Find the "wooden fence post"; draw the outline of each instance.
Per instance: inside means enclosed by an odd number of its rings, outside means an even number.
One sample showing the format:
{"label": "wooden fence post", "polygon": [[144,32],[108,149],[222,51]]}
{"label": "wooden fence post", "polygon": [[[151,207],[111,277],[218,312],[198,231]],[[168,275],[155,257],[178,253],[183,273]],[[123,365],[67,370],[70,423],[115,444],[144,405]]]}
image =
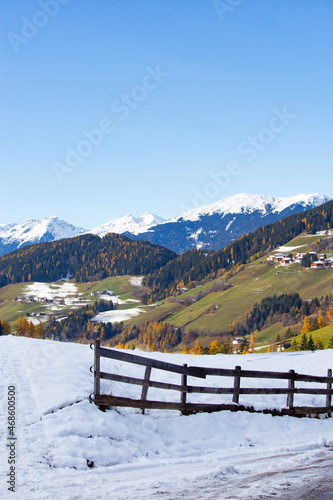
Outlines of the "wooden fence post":
{"label": "wooden fence post", "polygon": [[[186,409],[186,400],[187,394],[186,390],[185,390],[181,392],[181,403],[184,407],[182,411],[182,414],[185,415],[187,414]],[[187,386],[187,375],[183,374],[182,376],[181,383],[182,386]],[[184,366],[185,368],[189,365],[185,364],[183,364],[183,368]]]}
{"label": "wooden fence post", "polygon": [[241,377],[240,372],[241,372],[241,368],[240,366],[236,366],[235,369],[237,373],[235,374],[234,379],[234,388],[232,402],[238,404],[239,404],[239,397],[240,381]]}
{"label": "wooden fence post", "polygon": [[[150,379],[151,371],[151,367],[149,366],[147,366],[145,370],[144,380],[145,384],[144,382],[142,389],[141,398],[142,401],[146,401],[147,400],[148,388],[149,388],[148,383]],[[145,410],[145,408],[142,408],[142,414],[144,414]]]}
{"label": "wooden fence post", "polygon": [[[331,391],[330,393],[326,395],[326,407],[330,407],[332,403],[332,384],[331,382],[327,382],[327,389]],[[327,374],[328,377],[332,377],[332,369],[328,369]],[[328,417],[331,417],[331,412],[328,412]]]}
{"label": "wooden fence post", "polygon": [[293,370],[289,370],[290,377],[288,383],[288,389],[290,389],[290,391],[287,396],[287,406],[289,409],[293,409],[294,403],[294,393],[293,389],[295,388],[295,371]]}
{"label": "wooden fence post", "polygon": [[100,379],[98,375],[97,377],[97,372],[100,372],[100,357],[97,353],[98,349],[100,346],[100,340],[95,340],[94,345],[94,396],[95,398],[100,395]]}

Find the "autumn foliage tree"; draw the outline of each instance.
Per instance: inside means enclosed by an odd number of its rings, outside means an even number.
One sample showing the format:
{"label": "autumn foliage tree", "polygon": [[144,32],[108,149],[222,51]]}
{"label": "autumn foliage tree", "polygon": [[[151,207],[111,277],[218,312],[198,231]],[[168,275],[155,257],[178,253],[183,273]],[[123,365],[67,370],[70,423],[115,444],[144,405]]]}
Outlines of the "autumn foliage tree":
{"label": "autumn foliage tree", "polygon": [[220,343],[216,340],[214,341],[212,341],[209,347],[208,353],[213,355],[217,354],[221,352],[221,347]]}
{"label": "autumn foliage tree", "polygon": [[328,314],[330,321],[330,326],[332,326],[333,328],[333,308],[332,306],[328,312]]}
{"label": "autumn foliage tree", "polygon": [[197,355],[201,355],[203,354],[203,350],[202,347],[198,341],[199,340],[197,340],[194,347],[188,352],[191,354]]}
{"label": "autumn foliage tree", "polygon": [[312,328],[310,320],[308,316],[305,316],[303,325],[301,331],[302,334],[306,334],[311,332],[312,330]]}
{"label": "autumn foliage tree", "polygon": [[325,318],[324,318],[322,310],[319,310],[319,314],[317,322],[318,325],[318,329],[320,329],[326,326]]}

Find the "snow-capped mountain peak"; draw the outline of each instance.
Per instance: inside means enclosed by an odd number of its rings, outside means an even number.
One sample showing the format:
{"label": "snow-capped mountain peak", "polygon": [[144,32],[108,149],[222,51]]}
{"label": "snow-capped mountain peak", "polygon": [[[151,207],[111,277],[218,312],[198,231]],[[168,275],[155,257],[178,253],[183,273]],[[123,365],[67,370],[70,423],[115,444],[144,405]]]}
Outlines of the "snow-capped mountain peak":
{"label": "snow-capped mountain peak", "polygon": [[139,217],[135,217],[130,214],[128,214],[121,218],[113,219],[108,222],[89,231],[89,233],[95,234],[101,237],[105,236],[108,233],[116,233],[121,234],[127,232],[136,235],[147,231],[153,226],[166,222],[163,218],[149,212],[148,212]]}
{"label": "snow-capped mountain peak", "polygon": [[77,227],[55,216],[50,216],[52,217],[37,219],[32,219],[20,224],[9,224],[0,226],[0,234],[1,250],[0,254],[6,253],[26,245],[57,240],[75,236],[86,232],[83,228]]}
{"label": "snow-capped mountain peak", "polygon": [[269,212],[279,213],[289,207],[299,205],[310,208],[329,201],[329,198],[318,193],[312,194],[301,194],[290,197],[278,197],[263,195],[255,195],[244,193],[240,193],[203,207],[198,208],[191,210],[172,220],[172,222],[176,222],[180,220],[196,221],[205,216],[219,214],[223,217],[228,214],[248,214],[259,211],[264,215]]}
{"label": "snow-capped mountain peak", "polygon": [[329,201],[328,197],[318,194],[301,194],[286,198],[262,195],[256,195],[241,193],[203,207],[191,210],[174,219],[155,226],[148,231],[137,236],[130,236],[137,239],[144,239],[152,243],[162,245],[175,251],[181,253],[192,248],[203,248],[217,250],[224,247],[237,238],[248,232],[255,231],[258,227],[278,221],[289,215],[310,209]]}

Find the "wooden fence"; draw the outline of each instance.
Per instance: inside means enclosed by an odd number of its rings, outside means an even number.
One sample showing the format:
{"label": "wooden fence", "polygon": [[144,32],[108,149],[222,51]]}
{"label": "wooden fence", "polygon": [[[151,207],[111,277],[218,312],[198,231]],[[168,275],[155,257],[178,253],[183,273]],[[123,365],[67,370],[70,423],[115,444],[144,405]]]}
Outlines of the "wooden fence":
{"label": "wooden fence", "polygon": [[[100,341],[96,340],[94,344],[94,365],[93,369],[94,377],[94,394],[91,398],[97,406],[102,409],[106,407],[131,407],[141,409],[143,414],[145,409],[155,409],[178,410],[183,414],[189,414],[199,412],[211,412],[224,410],[256,412],[252,406],[245,406],[240,404],[240,395],[259,395],[286,394],[286,407],[278,409],[263,409],[258,412],[276,415],[307,416],[318,416],[325,413],[330,418],[333,411],[332,402],[332,370],[328,369],[327,376],[316,376],[299,374],[292,370],[288,372],[277,372],[242,370],[239,365],[232,369],[194,367],[174,364],[144,357],[116,350],[100,347]],[[143,379],[100,371],[100,361],[101,357],[144,366],[145,370]],[[141,399],[134,399],[115,396],[108,394],[101,394],[100,383],[101,379],[142,386]],[[233,377],[232,387],[207,387],[188,385],[187,378],[189,376],[204,379],[209,376]],[[247,378],[288,380],[288,387],[282,388],[241,388],[241,380]],[[187,402],[187,395],[192,393],[232,395],[232,402],[220,404],[194,403]],[[179,402],[154,401],[147,399],[149,387],[181,392]],[[326,405],[319,407],[294,406],[295,394],[307,394],[319,396],[326,396]],[[182,375],[180,385],[150,380],[152,368]],[[325,388],[312,388],[296,387],[296,382],[304,382],[325,384]]]}

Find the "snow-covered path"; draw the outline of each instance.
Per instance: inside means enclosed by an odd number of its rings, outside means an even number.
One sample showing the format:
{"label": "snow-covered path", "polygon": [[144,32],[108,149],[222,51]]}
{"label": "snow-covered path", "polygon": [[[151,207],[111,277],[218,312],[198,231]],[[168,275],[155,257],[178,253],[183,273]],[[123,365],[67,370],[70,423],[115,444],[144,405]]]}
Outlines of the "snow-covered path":
{"label": "snow-covered path", "polygon": [[[58,499],[64,500],[85,499],[138,500],[163,498],[167,500],[266,499],[311,499],[311,489],[316,488],[313,498],[320,500],[333,498],[329,491],[333,465],[333,419],[299,419],[257,414],[223,412],[180,417],[177,413],[142,415],[134,411],[125,410],[101,412],[86,399],[92,390],[92,377],[88,369],[94,356],[89,346],[11,337],[0,337],[0,365],[2,401],[6,402],[6,392],[9,385],[17,386],[17,498],[45,500]],[[299,372],[301,366],[311,365],[311,373],[321,373],[332,358],[332,350],[312,355],[308,353],[291,360]],[[259,355],[236,357],[244,365],[267,368],[266,362],[274,369],[277,362],[282,372],[291,365],[289,356],[283,354],[264,358]],[[173,355],[173,362],[187,361],[192,364],[234,364],[236,360],[224,356],[196,357]],[[1,471],[0,482],[1,498],[15,498],[14,493],[6,491],[7,453],[2,447],[0,457]],[[1,408],[1,437],[6,438],[6,403]],[[326,487],[326,496],[319,496],[322,487]],[[94,468],[87,467],[87,460],[94,461]],[[165,355],[155,353],[150,355],[165,359]]]}

